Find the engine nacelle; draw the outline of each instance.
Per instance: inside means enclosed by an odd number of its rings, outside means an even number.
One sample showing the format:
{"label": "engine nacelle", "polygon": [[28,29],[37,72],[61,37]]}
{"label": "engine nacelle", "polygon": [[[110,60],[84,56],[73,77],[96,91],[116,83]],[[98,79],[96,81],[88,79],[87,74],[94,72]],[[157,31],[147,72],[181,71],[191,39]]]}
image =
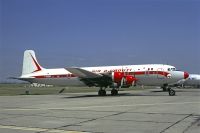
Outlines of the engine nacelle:
{"label": "engine nacelle", "polygon": [[112,79],[114,83],[121,83],[123,76],[124,78],[124,73],[122,72],[113,72],[112,75]]}
{"label": "engine nacelle", "polygon": [[123,83],[127,86],[132,86],[137,79],[134,77],[130,75],[126,75],[128,76],[125,76],[125,83]]}
{"label": "engine nacelle", "polygon": [[123,87],[127,87],[132,86],[137,79],[133,76],[131,75],[125,75],[124,72],[113,72],[112,75],[112,79],[114,83],[117,83],[117,85]]}

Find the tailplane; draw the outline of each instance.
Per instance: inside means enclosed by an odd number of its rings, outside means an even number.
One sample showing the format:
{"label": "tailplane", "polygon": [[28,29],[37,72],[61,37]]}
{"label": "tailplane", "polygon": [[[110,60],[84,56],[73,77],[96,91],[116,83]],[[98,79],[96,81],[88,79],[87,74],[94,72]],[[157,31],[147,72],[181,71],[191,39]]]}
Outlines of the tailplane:
{"label": "tailplane", "polygon": [[26,50],[24,53],[23,66],[22,71],[22,75],[24,75],[40,71],[43,69],[39,64],[36,58],[35,53],[33,50]]}

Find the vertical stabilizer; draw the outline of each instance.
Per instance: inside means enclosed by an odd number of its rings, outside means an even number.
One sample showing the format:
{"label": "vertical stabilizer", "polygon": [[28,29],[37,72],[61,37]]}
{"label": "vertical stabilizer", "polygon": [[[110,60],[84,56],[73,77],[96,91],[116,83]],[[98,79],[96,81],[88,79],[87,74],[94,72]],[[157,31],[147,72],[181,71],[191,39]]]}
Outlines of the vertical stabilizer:
{"label": "vertical stabilizer", "polygon": [[39,71],[41,71],[43,69],[39,64],[36,58],[35,53],[33,50],[26,50],[24,53],[23,65],[22,74],[23,75],[29,74],[32,73]]}

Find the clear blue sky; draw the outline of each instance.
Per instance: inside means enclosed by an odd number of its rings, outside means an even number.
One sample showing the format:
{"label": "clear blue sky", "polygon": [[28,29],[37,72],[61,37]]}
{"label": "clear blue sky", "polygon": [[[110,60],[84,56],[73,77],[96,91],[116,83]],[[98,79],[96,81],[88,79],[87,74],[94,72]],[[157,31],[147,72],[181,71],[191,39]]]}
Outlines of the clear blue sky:
{"label": "clear blue sky", "polygon": [[22,67],[23,50],[31,49],[35,50],[37,58],[42,66],[47,68],[51,68],[73,66],[86,66],[109,65],[132,64],[161,63],[165,63],[173,65],[182,70],[185,70],[191,73],[200,73],[200,1],[196,0],[120,0],[0,0],[0,80],[4,82],[6,77],[15,76],[20,76]]}

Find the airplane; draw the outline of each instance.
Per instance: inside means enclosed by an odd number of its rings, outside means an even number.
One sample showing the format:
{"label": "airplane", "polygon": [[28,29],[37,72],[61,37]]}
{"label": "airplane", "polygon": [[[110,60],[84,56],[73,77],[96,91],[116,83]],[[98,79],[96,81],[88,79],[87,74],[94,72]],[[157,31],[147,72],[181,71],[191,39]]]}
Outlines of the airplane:
{"label": "airplane", "polygon": [[100,87],[98,94],[100,96],[106,96],[106,88],[108,87],[112,88],[111,95],[118,95],[119,88],[129,87],[138,84],[136,85],[140,85],[163,86],[167,88],[170,96],[174,96],[176,91],[167,86],[173,84],[182,79],[188,78],[189,74],[186,72],[176,70],[174,66],[162,64],[155,64],[133,65],[109,66],[87,67],[71,67],[51,69],[47,69],[42,67],[38,62],[36,58],[34,50],[26,50],[24,53],[22,73],[21,77],[14,78],[16,79],[30,82],[31,83],[35,83],[51,85],[77,86],[86,86],[93,87],[91,86]]}
{"label": "airplane", "polygon": [[178,81],[177,85],[182,86],[191,86],[195,87],[200,88],[200,75],[198,74],[190,74],[188,78],[187,79],[183,79],[179,81]]}

